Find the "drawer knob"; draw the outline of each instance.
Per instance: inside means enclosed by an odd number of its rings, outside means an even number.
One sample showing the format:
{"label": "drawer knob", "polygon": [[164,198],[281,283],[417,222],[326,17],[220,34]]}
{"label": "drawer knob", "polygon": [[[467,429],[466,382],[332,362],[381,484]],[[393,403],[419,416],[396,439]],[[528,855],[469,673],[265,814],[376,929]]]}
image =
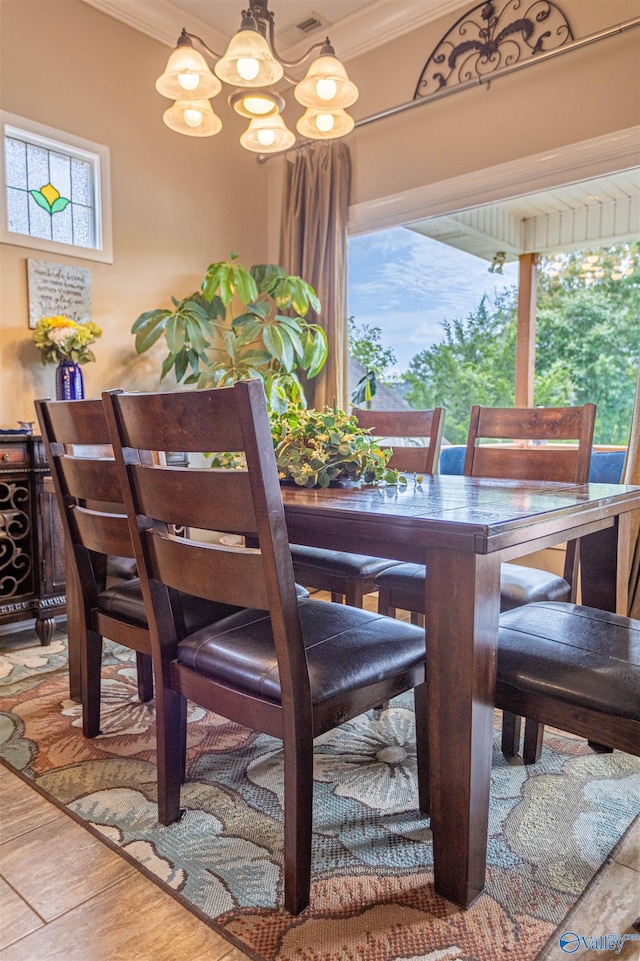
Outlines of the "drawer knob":
{"label": "drawer knob", "polygon": [[7,451],[5,451],[2,456],[2,458],[4,461],[8,461],[10,458],[10,453]]}

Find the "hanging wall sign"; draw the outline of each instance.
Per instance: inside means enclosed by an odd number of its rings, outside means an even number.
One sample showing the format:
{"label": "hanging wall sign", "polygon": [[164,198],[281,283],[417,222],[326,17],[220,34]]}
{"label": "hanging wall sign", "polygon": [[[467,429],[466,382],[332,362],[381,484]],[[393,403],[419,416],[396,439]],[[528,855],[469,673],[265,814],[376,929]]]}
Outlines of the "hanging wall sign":
{"label": "hanging wall sign", "polygon": [[86,268],[27,258],[29,313],[29,328],[35,328],[38,321],[43,317],[63,315],[79,323],[83,323],[91,320],[91,271]]}

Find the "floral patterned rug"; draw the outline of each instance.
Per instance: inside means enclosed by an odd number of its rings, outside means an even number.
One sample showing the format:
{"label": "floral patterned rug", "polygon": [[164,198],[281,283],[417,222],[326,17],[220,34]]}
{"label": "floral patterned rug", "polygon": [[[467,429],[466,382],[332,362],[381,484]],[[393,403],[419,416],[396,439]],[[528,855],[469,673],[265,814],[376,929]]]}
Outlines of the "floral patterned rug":
{"label": "floral patterned rug", "polygon": [[0,654],[0,758],[140,866],[151,877],[248,954],[263,961],[523,961],[536,957],[640,809],[640,760],[621,753],[595,755],[583,741],[547,731],[542,761],[532,768],[504,761],[496,740],[492,780],[486,892],[465,912],[434,894],[429,823],[416,809],[414,720],[410,696],[394,700],[388,710],[360,717],[316,741],[312,906],[296,919],[281,910],[282,802],[282,756],[279,742],[190,706],[188,778],[181,795],[186,817],[168,828],[157,825],[153,704],[138,703],[131,652],[106,643],[101,736],[91,741],[82,738],[79,706],[68,699],[65,642],[56,635],[53,645]]}

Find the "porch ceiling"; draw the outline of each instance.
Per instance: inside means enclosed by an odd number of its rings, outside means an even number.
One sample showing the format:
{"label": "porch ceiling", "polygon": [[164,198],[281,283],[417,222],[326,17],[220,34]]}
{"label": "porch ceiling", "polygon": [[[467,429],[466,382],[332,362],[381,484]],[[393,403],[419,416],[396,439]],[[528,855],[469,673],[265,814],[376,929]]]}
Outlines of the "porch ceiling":
{"label": "porch ceiling", "polygon": [[640,239],[640,168],[634,168],[594,179],[566,185],[549,190],[406,225],[411,229],[430,238],[490,261],[498,251],[505,251],[507,262],[517,260],[521,253],[551,254],[560,251],[569,251]]}

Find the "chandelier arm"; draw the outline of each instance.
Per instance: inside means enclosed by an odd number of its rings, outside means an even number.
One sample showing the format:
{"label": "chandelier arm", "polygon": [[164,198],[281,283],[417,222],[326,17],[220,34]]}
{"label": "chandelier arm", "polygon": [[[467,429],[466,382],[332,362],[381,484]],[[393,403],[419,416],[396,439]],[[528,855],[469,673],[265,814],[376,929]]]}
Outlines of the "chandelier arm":
{"label": "chandelier arm", "polygon": [[191,40],[197,41],[202,47],[204,51],[209,57],[215,61],[222,59],[223,54],[219,54],[214,51],[197,35],[191,33],[183,29],[182,35],[187,37]]}
{"label": "chandelier arm", "polygon": [[[268,22],[269,26],[269,43],[272,51],[277,60],[285,67],[293,67],[302,64],[311,54],[315,50],[321,48],[330,43],[328,37],[323,41],[316,42],[299,58],[289,61],[285,60],[278,52],[276,46],[275,39],[274,21],[272,17]],[[291,83],[296,84],[298,81],[284,73],[285,78]]]}

